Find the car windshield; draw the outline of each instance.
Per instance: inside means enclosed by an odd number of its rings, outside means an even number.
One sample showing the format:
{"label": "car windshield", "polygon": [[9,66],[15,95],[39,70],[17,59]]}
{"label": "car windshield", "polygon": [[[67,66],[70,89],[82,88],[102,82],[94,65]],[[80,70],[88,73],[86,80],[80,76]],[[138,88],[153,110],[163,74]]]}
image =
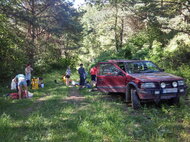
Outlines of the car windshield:
{"label": "car windshield", "polygon": [[130,62],[126,63],[127,72],[132,74],[135,73],[147,73],[160,72],[160,69],[153,63],[149,61],[139,61],[137,62]]}

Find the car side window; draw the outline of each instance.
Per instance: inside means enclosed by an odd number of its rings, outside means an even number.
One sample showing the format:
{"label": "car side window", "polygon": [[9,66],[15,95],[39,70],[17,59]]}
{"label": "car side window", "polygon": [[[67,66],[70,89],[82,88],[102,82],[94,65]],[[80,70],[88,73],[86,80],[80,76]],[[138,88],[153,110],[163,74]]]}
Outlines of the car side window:
{"label": "car side window", "polygon": [[139,73],[139,72],[142,67],[139,63],[128,63],[127,69],[128,67],[127,71],[128,69],[128,73]]}
{"label": "car side window", "polygon": [[119,62],[117,65],[124,71],[126,72],[124,63],[123,62]]}
{"label": "car side window", "polygon": [[101,75],[110,76],[115,76],[119,75],[120,70],[116,68],[113,64],[100,64],[100,70],[99,74]]}
{"label": "car side window", "polygon": [[154,72],[158,72],[159,70],[159,69],[156,65],[151,62],[147,61],[139,61],[137,62],[131,62],[127,64],[127,72],[130,73],[145,73]]}

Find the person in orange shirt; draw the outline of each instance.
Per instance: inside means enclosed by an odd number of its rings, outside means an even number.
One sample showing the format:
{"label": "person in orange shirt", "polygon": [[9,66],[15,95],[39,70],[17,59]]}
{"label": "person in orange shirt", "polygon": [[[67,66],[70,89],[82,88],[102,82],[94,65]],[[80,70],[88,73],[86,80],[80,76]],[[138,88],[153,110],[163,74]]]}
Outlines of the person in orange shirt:
{"label": "person in orange shirt", "polygon": [[95,66],[90,69],[91,79],[91,84],[93,87],[96,86],[96,79],[97,71],[97,67]]}

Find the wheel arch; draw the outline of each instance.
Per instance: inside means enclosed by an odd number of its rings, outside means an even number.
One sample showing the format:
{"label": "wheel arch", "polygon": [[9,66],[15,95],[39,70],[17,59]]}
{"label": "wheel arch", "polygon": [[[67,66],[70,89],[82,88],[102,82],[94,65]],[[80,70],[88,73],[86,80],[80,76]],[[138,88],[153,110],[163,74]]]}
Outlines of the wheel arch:
{"label": "wheel arch", "polygon": [[133,88],[137,90],[138,87],[137,86],[134,82],[130,82],[127,84],[125,96],[126,102],[130,102],[131,100],[131,89]]}

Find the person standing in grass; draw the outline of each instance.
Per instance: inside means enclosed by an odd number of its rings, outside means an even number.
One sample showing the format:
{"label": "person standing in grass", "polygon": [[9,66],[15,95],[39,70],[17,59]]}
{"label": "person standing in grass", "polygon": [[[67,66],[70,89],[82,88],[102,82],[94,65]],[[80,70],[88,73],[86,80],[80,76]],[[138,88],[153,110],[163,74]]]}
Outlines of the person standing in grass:
{"label": "person standing in grass", "polygon": [[71,74],[71,70],[69,65],[66,71],[66,77],[65,75],[66,79],[66,86],[69,86],[69,81]]}
{"label": "person standing in grass", "polygon": [[21,99],[21,95],[24,90],[27,98],[28,96],[28,89],[26,79],[24,75],[23,74],[19,74],[15,76],[17,77],[14,78],[14,80],[18,85],[18,89],[19,99]]}
{"label": "person standing in grass", "polygon": [[25,75],[27,83],[27,86],[30,86],[31,82],[31,72],[33,71],[33,67],[32,69],[30,64],[27,64],[27,65],[25,69]]}
{"label": "person standing in grass", "polygon": [[91,80],[91,84],[93,87],[96,86],[96,81],[97,67],[95,66],[90,69]]}
{"label": "person standing in grass", "polygon": [[86,73],[84,67],[83,69],[83,64],[80,64],[80,68],[78,70],[79,75],[80,79],[80,84],[79,82],[80,88],[80,89],[83,88],[83,87],[85,84]]}

